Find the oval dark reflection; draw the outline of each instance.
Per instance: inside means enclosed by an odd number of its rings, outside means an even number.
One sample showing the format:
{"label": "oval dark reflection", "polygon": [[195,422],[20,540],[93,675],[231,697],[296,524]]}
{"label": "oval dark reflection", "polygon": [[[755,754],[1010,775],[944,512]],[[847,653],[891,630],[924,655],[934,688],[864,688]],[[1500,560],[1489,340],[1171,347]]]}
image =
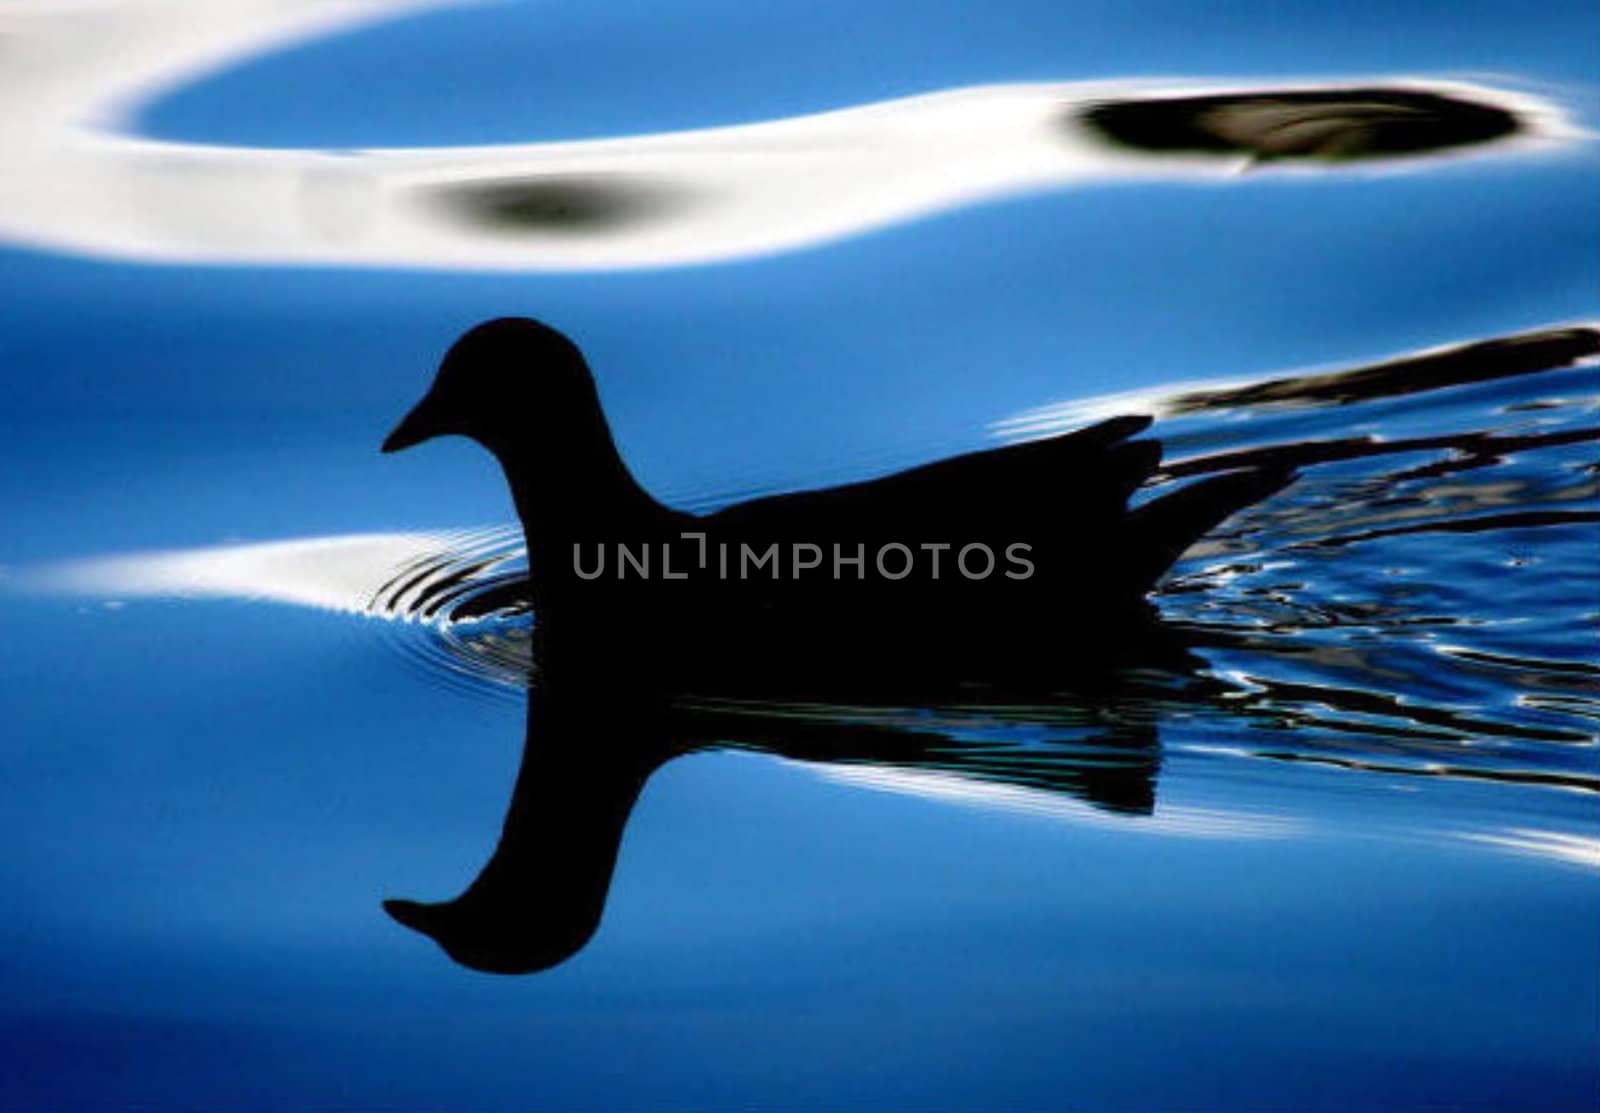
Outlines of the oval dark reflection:
{"label": "oval dark reflection", "polygon": [[1497,141],[1527,130],[1527,123],[1509,108],[1436,93],[1395,87],[1364,87],[1105,101],[1071,112],[1071,121],[1083,123],[1115,145],[1150,152],[1238,154],[1261,160],[1297,159],[1347,161],[1425,154]]}
{"label": "oval dark reflection", "polygon": [[660,215],[682,204],[679,191],[653,183],[602,175],[540,175],[451,185],[438,192],[448,207],[475,225],[499,232],[592,233],[628,226]]}

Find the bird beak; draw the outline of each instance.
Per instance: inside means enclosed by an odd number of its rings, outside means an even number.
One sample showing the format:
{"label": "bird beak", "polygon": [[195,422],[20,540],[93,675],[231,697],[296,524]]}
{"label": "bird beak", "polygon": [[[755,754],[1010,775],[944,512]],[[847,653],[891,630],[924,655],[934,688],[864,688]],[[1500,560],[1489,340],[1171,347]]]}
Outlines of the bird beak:
{"label": "bird beak", "polygon": [[430,439],[444,431],[434,419],[429,402],[429,397],[424,397],[402,420],[382,443],[381,451],[386,454],[403,450]]}
{"label": "bird beak", "polygon": [[429,905],[407,899],[387,899],[382,902],[383,909],[394,919],[401,924],[428,936],[433,937],[437,929],[433,922],[433,908]]}

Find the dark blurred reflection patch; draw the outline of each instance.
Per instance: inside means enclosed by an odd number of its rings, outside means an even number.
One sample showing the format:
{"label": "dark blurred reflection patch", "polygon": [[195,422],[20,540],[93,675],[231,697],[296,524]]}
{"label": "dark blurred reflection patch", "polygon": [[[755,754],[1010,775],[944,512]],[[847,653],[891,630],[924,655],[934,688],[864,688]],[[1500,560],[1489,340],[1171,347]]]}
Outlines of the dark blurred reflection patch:
{"label": "dark blurred reflection patch", "polygon": [[1393,397],[1565,367],[1600,354],[1600,331],[1586,326],[1540,330],[1438,349],[1352,369],[1275,378],[1234,387],[1221,387],[1174,394],[1165,412],[1170,415],[1266,404],[1343,404],[1378,398]]}
{"label": "dark blurred reflection patch", "polygon": [[1509,108],[1433,91],[1377,86],[1105,101],[1072,110],[1072,117],[1085,122],[1114,144],[1140,151],[1242,155],[1260,161],[1290,160],[1349,161],[1427,154],[1499,141],[1528,130],[1528,123]]}
{"label": "dark blurred reflection patch", "polygon": [[540,175],[474,182],[436,188],[432,194],[453,213],[480,228],[497,233],[583,234],[587,235],[634,228],[653,219],[681,212],[690,199],[681,188],[633,176],[588,174]]}
{"label": "dark blurred reflection patch", "polygon": [[231,4],[122,0],[115,3],[25,4],[0,66],[0,143],[10,155],[0,183],[0,242],[74,254],[185,265],[256,263],[508,271],[596,271],[690,265],[804,249],[937,213],[1031,192],[1152,181],[1234,180],[1240,164],[1337,174],[1376,160],[1425,155],[1502,156],[1589,142],[1562,104],[1515,89],[1524,79],[1509,74],[1498,87],[1406,77],[1249,88],[1207,75],[1155,83],[1143,77],[966,85],[794,116],[700,128],[612,137],[454,147],[446,134],[432,144],[333,151],[313,146],[252,147],[151,138],[138,130],[141,113],[154,99],[216,72],[344,31],[445,4],[446,0]]}

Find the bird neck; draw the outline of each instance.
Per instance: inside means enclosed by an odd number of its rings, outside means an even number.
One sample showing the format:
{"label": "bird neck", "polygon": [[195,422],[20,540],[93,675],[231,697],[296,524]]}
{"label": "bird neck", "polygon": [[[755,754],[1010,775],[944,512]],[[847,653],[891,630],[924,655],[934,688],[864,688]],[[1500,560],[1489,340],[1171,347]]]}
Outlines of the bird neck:
{"label": "bird neck", "polygon": [[526,437],[499,438],[487,445],[502,465],[524,528],[531,562],[538,564],[543,553],[568,562],[573,542],[632,541],[635,534],[651,529],[671,514],[638,484],[620,454],[602,416],[592,426],[569,428],[556,438],[540,438],[534,444]]}

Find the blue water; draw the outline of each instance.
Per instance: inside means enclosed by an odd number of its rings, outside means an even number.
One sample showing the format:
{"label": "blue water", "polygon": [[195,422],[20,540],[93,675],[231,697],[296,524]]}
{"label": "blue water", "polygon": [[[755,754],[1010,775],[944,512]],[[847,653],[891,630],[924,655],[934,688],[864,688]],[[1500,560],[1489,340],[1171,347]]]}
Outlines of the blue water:
{"label": "blue water", "polygon": [[[1240,517],[1180,566],[1157,600],[1169,619],[1241,635],[1193,677],[1148,677],[1109,727],[1081,707],[783,708],[821,733],[844,721],[935,732],[944,748],[914,764],[795,762],[748,741],[732,708],[725,747],[673,761],[652,778],[629,824],[600,932],[566,964],[520,979],[471,973],[381,913],[381,898],[453,896],[493,848],[523,740],[519,614],[444,629],[255,600],[4,591],[0,730],[0,1109],[1589,1109],[1600,1100],[1600,582],[1594,442],[1600,387],[1593,365],[1341,406],[1237,407],[1159,421],[1170,458],[1366,434],[1389,440],[1456,433],[1550,438],[1503,454],[1436,449],[1311,465],[1295,488]],[[995,425],[1039,407],[1198,380],[1248,381],[1600,317],[1600,148],[1583,142],[1519,157],[1442,162],[1407,173],[1095,185],[961,208],[801,251],[711,265],[571,275],[164,265],[1,248],[0,411],[0,588],[81,556],[387,531],[454,530],[511,522],[510,500],[485,456],[462,441],[386,458],[375,449],[456,334],[481,317],[526,312],[561,326],[589,352],[618,441],[643,484],[681,506],[837,481],[995,443]],[[171,140],[305,147],[510,142],[746,122],[979,82],[1150,76],[1496,75],[1595,123],[1593,5],[1112,5],[765,8],[710,3],[655,14],[612,5],[486,5],[432,12],[246,60],[161,96],[138,115],[139,131]],[[1150,806],[1122,808],[1093,785],[1104,768]],[[1538,510],[1566,515],[1556,524],[1453,523]]]}

